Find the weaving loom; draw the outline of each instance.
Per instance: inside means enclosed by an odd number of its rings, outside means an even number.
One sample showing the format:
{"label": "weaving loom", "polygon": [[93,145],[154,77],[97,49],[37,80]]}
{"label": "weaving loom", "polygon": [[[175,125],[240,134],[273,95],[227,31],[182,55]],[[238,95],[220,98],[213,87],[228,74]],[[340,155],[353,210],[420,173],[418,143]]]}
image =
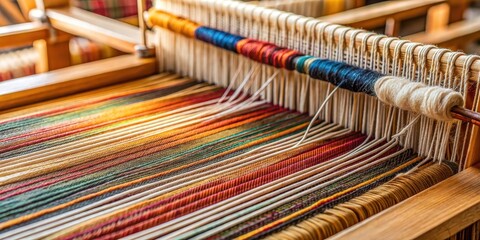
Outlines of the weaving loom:
{"label": "weaving loom", "polygon": [[[478,239],[480,234],[480,160],[479,109],[480,58],[320,21],[315,19],[235,1],[191,0],[159,0],[147,13],[144,1],[139,1],[140,32],[135,33],[138,57],[127,55],[71,67],[0,84],[0,239],[322,239],[330,237],[336,239]],[[126,49],[133,46],[119,29],[99,30],[103,26],[115,26],[98,18],[99,28],[81,34],[93,36],[97,31],[115,46]],[[84,24],[61,22],[68,18],[67,10],[46,9],[45,14],[50,17],[51,27],[80,34]],[[151,57],[153,45],[157,54]]]}

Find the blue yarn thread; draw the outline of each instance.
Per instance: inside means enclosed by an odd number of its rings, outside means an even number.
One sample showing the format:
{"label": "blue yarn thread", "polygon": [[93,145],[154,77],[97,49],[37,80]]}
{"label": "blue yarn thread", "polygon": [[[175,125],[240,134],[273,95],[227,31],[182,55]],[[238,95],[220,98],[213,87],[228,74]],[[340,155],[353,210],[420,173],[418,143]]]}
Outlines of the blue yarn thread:
{"label": "blue yarn thread", "polygon": [[241,40],[246,38],[236,35],[232,34],[218,30],[207,27],[200,27],[195,30],[195,37],[200,40],[214,45],[221,48],[238,53],[236,47],[237,43]]}
{"label": "blue yarn thread", "polygon": [[[376,81],[384,75],[368,69],[364,69],[343,63],[314,57],[298,53],[289,57],[285,68],[306,74],[315,79],[327,81],[336,86],[355,92],[361,92],[375,96],[374,86]],[[195,32],[195,36],[197,39],[239,54],[236,47],[238,42],[246,38],[208,27],[198,27]],[[277,47],[273,50],[273,54],[261,56],[262,63],[274,66],[274,59],[279,56],[274,54],[286,48]],[[309,66],[305,72],[305,62],[310,59],[314,59]],[[252,59],[253,54],[244,55]]]}

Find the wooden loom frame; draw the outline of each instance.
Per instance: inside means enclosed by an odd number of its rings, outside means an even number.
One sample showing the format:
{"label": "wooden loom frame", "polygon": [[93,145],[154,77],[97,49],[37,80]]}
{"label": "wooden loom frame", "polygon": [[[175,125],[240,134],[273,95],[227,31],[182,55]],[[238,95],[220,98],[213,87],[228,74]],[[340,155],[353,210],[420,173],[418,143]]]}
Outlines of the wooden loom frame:
{"label": "wooden loom frame", "polygon": [[447,0],[429,0],[417,1],[405,0],[403,1],[391,1],[381,2],[353,9],[338,13],[317,18],[318,20],[349,26],[354,28],[369,29],[376,29],[374,28],[385,26],[385,35],[392,36],[398,36],[400,32],[401,21],[421,16],[427,16],[427,22],[426,31],[434,31],[438,24],[434,22],[430,24],[430,22],[435,20],[436,15],[431,17],[428,17],[429,10],[440,5],[444,5],[447,4]]}
{"label": "wooden loom frame", "polygon": [[[468,169],[456,175],[357,225],[339,234],[333,238],[342,238],[383,239],[387,236],[391,239],[401,239],[405,237],[423,239],[442,239],[448,237],[471,224],[480,220],[480,128],[474,125],[469,145]],[[157,72],[155,58],[140,59],[132,55],[127,55],[66,68],[50,72],[0,83],[0,111],[4,111],[36,102],[43,101],[96,88],[151,75]],[[71,33],[87,37],[93,37],[87,26],[91,26],[92,22],[101,19],[72,9],[47,9],[47,15],[51,17],[52,26]],[[106,36],[97,39],[119,48],[130,48],[139,42],[135,39],[118,37],[123,34],[115,31],[100,31]],[[471,81],[477,81],[480,70],[480,60],[475,60],[471,66]],[[5,37],[25,36],[28,40],[28,33],[22,31],[5,36],[0,34],[0,44]],[[455,62],[456,70],[460,71],[466,60],[466,56],[461,56]],[[442,58],[442,70],[445,70],[448,57],[453,53],[445,53]],[[122,23],[109,22],[110,29],[122,29]],[[355,42],[360,43],[365,33],[356,34]],[[380,40],[379,45],[384,46],[386,40]],[[406,46],[402,46],[401,52],[406,53]],[[473,110],[480,111],[480,106],[475,106]],[[390,46],[394,46],[399,40],[394,40]],[[346,45],[351,39],[348,32]],[[427,59],[431,60],[434,54],[429,54]],[[401,214],[405,219],[399,219],[397,214]],[[415,50],[415,57],[418,57],[419,52]],[[370,47],[373,40],[368,40]],[[388,49],[393,54],[394,48]],[[99,25],[100,30],[105,25]]]}

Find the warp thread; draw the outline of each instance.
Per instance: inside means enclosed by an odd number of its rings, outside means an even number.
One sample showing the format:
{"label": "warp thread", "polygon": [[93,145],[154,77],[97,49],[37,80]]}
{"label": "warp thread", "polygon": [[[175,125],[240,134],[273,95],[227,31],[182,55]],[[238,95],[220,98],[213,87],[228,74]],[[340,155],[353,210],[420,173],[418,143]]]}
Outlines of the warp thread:
{"label": "warp thread", "polygon": [[344,63],[328,60],[306,55],[297,51],[277,46],[271,43],[247,38],[208,27],[202,26],[192,21],[159,10],[151,9],[148,19],[148,24],[162,27],[191,38],[195,38],[202,41],[244,56],[261,63],[284,69],[293,70],[306,74],[315,79],[327,81],[336,86],[355,92],[360,92],[377,97],[383,102],[405,110],[420,113],[434,119],[444,121],[454,120],[450,113],[451,108],[455,106],[462,106],[464,102],[462,95],[452,89],[429,86],[422,83],[411,82],[407,79],[393,76],[387,76],[375,71],[361,68]]}

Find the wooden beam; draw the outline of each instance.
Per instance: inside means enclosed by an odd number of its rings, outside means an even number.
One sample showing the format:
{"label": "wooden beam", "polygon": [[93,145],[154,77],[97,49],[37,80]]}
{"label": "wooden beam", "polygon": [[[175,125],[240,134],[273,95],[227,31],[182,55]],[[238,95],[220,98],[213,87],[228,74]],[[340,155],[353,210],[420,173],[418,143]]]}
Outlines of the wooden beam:
{"label": "wooden beam", "polygon": [[48,28],[40,23],[34,23],[25,23],[12,25],[10,26],[0,27],[0,48],[12,47],[29,45],[33,43],[34,41],[42,39],[47,39],[49,35]]}
{"label": "wooden beam", "polygon": [[[475,125],[471,125],[472,129],[470,133],[470,137],[468,145],[466,160],[466,167],[471,167],[475,165],[480,164],[480,127]],[[477,99],[477,102],[475,102],[475,98],[477,94],[480,94],[479,92],[471,91],[467,96],[467,100],[466,104],[467,104],[471,105],[471,109],[477,112],[480,112],[480,99]]]}
{"label": "wooden beam", "polygon": [[6,26],[9,25],[10,22],[9,21],[3,14],[0,9],[0,27]]}
{"label": "wooden beam", "polygon": [[[18,3],[22,12],[26,19],[29,19],[29,11],[36,8],[36,0],[17,0]],[[70,0],[42,0],[45,8],[53,8],[68,7],[70,4]]]}
{"label": "wooden beam", "polygon": [[480,220],[480,166],[472,167],[416,195],[393,207],[388,209],[369,219],[332,237],[332,239],[388,239],[392,240],[409,239],[445,239],[472,224]]}
{"label": "wooden beam", "polygon": [[422,1],[410,0],[405,0],[401,1],[390,1],[382,2],[334,14],[318,18],[319,20],[342,25],[347,25],[356,28],[373,29],[385,25],[387,19],[393,19],[397,21],[408,19],[427,14],[428,10],[433,6],[440,4],[445,3],[445,0],[426,0]]}
{"label": "wooden beam", "polygon": [[429,33],[421,33],[410,35],[403,38],[409,40],[416,42],[426,43],[436,45],[442,47],[460,47],[467,43],[475,40],[480,39],[480,17],[475,19],[462,21],[451,24],[445,29]]}
{"label": "wooden beam", "polygon": [[20,10],[16,5],[15,7],[14,3],[9,0],[3,0],[5,1],[0,1],[0,5],[9,15],[16,23],[25,23],[26,21],[26,20],[20,11]]}
{"label": "wooden beam", "polygon": [[132,55],[125,55],[117,57],[74,66],[54,71],[16,79],[0,83],[0,110],[5,110],[55,98],[88,90],[143,77],[156,73],[156,63],[155,59],[140,59]]}
{"label": "wooden beam", "polygon": [[45,6],[45,8],[54,8],[65,7],[70,5],[70,0],[42,0]]}
{"label": "wooden beam", "polygon": [[35,0],[17,0],[18,3],[22,12],[22,13],[26,19],[29,19],[29,14],[30,10],[34,9],[36,7]]}
{"label": "wooden beam", "polygon": [[83,10],[73,7],[68,8],[54,9],[47,9],[47,14],[53,27],[71,34],[87,38],[110,46],[123,52],[132,53],[134,52],[134,46],[138,44],[140,40],[140,33],[137,27],[112,19],[105,17]]}

